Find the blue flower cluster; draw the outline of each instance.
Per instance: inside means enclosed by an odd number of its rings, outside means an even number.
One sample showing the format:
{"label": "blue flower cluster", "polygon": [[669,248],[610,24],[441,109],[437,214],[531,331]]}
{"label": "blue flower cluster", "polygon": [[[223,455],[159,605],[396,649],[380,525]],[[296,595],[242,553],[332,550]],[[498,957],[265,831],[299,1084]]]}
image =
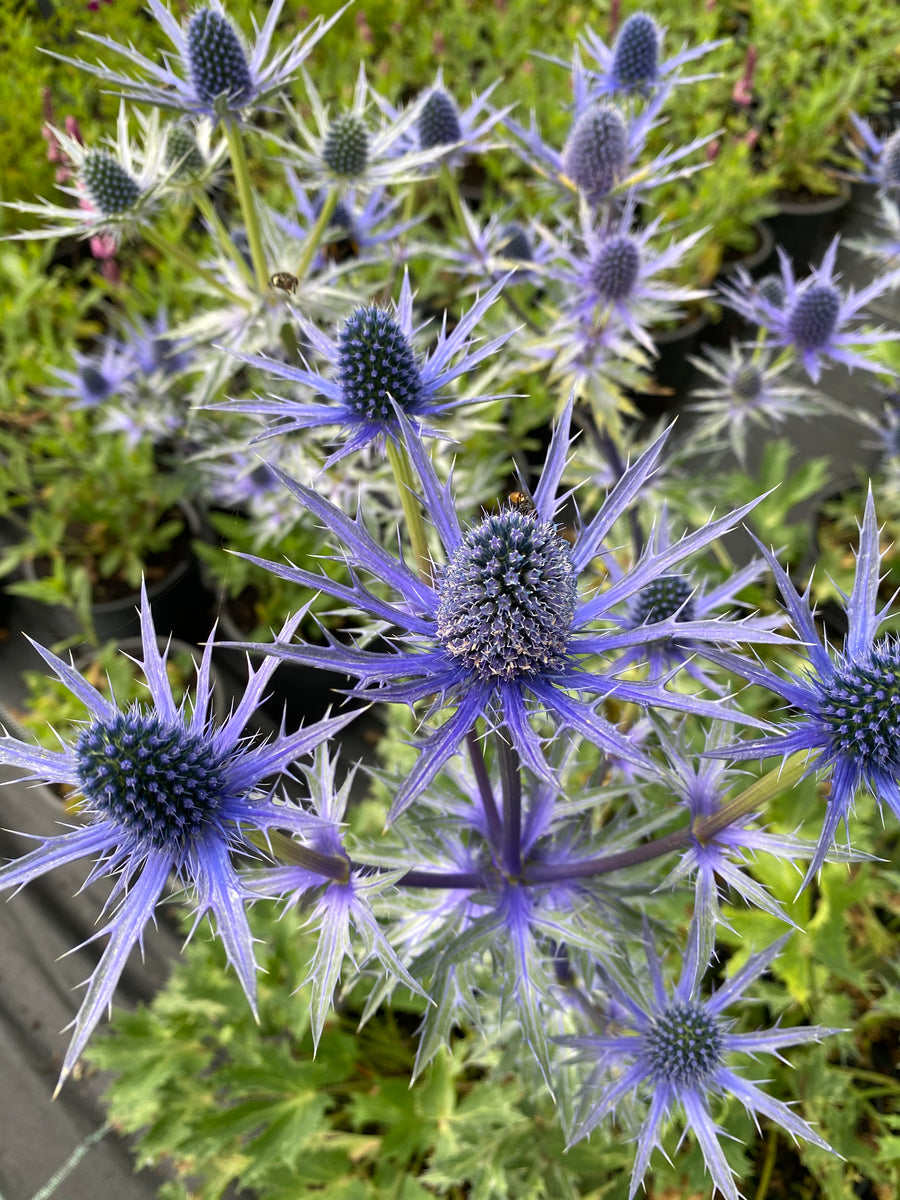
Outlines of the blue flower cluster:
{"label": "blue flower cluster", "polygon": [[[459,105],[441,77],[403,110],[374,94],[361,70],[350,108],[330,112],[302,66],[340,13],[274,48],[282,0],[248,40],[216,0],[179,19],[159,0],[147,8],[174,48],[158,62],[105,36],[88,35],[126,67],[76,62],[135,103],[178,115],[167,131],[145,117],[143,149],[132,147],[125,122],[113,149],[69,145],[81,208],[11,204],[46,221],[32,236],[109,231],[157,244],[156,205],[194,203],[211,252],[191,281],[201,300],[189,322],[133,320],[58,375],[54,392],[134,438],[181,439],[216,482],[216,501],[248,509],[260,499],[315,528],[321,566],[245,554],[241,563],[287,583],[302,600],[269,643],[239,643],[261,661],[226,717],[211,706],[212,637],[203,649],[193,700],[175,704],[145,591],[140,611],[148,700],[122,708],[49,649],[37,651],[88,711],[87,720],[56,751],[0,736],[0,762],[76,791],[77,824],[0,869],[0,888],[16,889],[76,859],[115,881],[99,932],[108,940],[77,1015],[59,1081],[69,1077],[173,875],[199,919],[209,913],[252,1005],[257,972],[247,907],[264,897],[305,905],[320,939],[309,981],[316,1043],[339,988],[360,969],[375,973],[373,1005],[401,984],[425,998],[418,1071],[465,1021],[521,1046],[520,1065],[555,1095],[571,1070],[576,1101],[560,1109],[570,1143],[587,1136],[631,1098],[643,1101],[630,1195],[635,1195],[677,1109],[700,1146],[716,1189],[730,1200],[740,1195],[715,1123],[723,1095],[814,1145],[829,1149],[809,1123],[734,1067],[730,1057],[819,1041],[835,1031],[801,1023],[748,1031],[727,1015],[778,957],[790,932],[711,985],[725,902],[794,924],[754,871],[754,856],[809,862],[804,888],[828,859],[854,856],[836,843],[863,788],[900,819],[900,642],[881,631],[889,609],[878,598],[882,551],[872,495],[862,521],[842,650],[823,642],[811,604],[767,545],[736,567],[720,543],[753,517],[757,499],[704,520],[663,499],[677,448],[669,429],[631,447],[619,389],[655,352],[654,330],[706,293],[670,279],[705,231],[675,239],[637,207],[647,189],[698,170],[705,137],[652,155],[646,146],[675,87],[693,82],[682,70],[718,43],[665,57],[665,32],[648,13],[630,15],[611,47],[588,30],[574,51],[571,129],[561,148],[489,104],[491,90]],[[898,282],[888,271],[857,294],[839,284],[837,239],[802,280],[785,254],[768,282],[735,272],[720,297],[756,329],[699,363],[715,385],[698,392],[697,415],[744,459],[746,430],[828,407],[810,388],[833,363],[877,373],[885,333],[864,324],[864,307]],[[500,140],[554,192],[554,222],[497,212],[485,222],[460,197],[457,166]],[[371,702],[389,715],[378,784],[389,793],[387,834],[369,840],[347,823],[350,783],[338,770],[341,731]],[[413,291],[419,214],[401,198],[419,194],[437,173],[465,243],[435,247],[460,283],[455,310],[429,325]],[[340,672],[350,680],[348,708],[296,731],[255,738],[254,720],[281,661]],[[538,373],[557,400],[540,470],[518,455],[509,481],[505,437],[528,398],[501,390]],[[247,169],[244,135],[283,102],[286,212],[270,210]],[[812,772],[829,786],[813,841],[763,828],[766,805]],[[204,172],[228,158],[240,222],[210,204]],[[897,146],[867,131],[871,177],[895,189]],[[353,637],[307,611],[317,595],[354,617]],[[492,463],[468,462],[473,431],[496,444]],[[197,428],[219,420],[228,436],[198,447]],[[307,93],[302,109],[282,96],[300,76]],[[283,776],[304,784],[303,802],[286,801]],[[672,979],[661,945],[684,947]],[[730,764],[765,763],[752,785]],[[590,446],[603,457],[592,476]]]}

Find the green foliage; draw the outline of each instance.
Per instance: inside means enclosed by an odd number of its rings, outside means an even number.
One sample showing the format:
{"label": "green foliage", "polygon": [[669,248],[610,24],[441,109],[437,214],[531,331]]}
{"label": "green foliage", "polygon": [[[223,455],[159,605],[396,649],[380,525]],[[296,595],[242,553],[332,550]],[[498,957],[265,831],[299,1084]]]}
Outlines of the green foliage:
{"label": "green foliage", "polygon": [[138,1134],[137,1164],[166,1162],[182,1181],[167,1194],[187,1200],[220,1200],[230,1187],[249,1190],[260,1200],[292,1200],[304,1193],[339,1200],[423,1200],[435,1194],[453,1200],[547,1200],[607,1197],[624,1200],[629,1149],[611,1138],[565,1152],[565,1141],[549,1098],[520,1078],[495,1069],[496,1056],[478,1054],[477,1037],[460,1035],[451,1051],[441,1051],[412,1088],[409,1083],[415,1052],[414,1028],[422,1005],[412,1000],[394,1011],[380,1010],[359,1032],[352,994],[326,1027],[315,1059],[309,1029],[309,989],[291,990],[304,978],[314,946],[302,933],[302,915],[290,909],[281,918],[271,904],[259,903],[251,914],[255,934],[262,940],[258,1026],[217,942],[198,936],[152,1005],[130,1013],[118,1012],[108,1033],[98,1038],[88,1054],[94,1066],[116,1073],[108,1094],[110,1117],[121,1130]]}

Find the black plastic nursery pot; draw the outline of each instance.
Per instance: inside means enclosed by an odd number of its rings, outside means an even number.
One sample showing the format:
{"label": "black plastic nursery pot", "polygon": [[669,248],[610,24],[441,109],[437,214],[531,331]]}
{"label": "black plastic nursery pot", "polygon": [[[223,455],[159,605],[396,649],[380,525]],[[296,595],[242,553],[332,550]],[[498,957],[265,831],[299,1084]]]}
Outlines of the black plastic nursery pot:
{"label": "black plastic nursery pot", "polygon": [[802,195],[795,193],[780,193],[777,197],[779,209],[767,222],[775,241],[786,253],[796,274],[802,277],[807,274],[811,266],[817,265],[834,236],[838,232],[852,195],[850,184],[840,179],[838,194],[828,196]]}
{"label": "black plastic nursery pot", "polygon": [[[179,506],[185,518],[185,529],[169,556],[147,564],[145,579],[157,634],[178,636],[188,642],[203,641],[209,632],[213,595],[205,585],[198,560],[191,547],[193,539],[203,535],[203,524],[198,512],[183,502]],[[73,609],[62,605],[47,604],[27,596],[15,596],[15,603],[20,623],[34,639],[48,645],[55,641],[76,639],[85,634]],[[119,588],[120,594],[95,601],[91,607],[93,631],[99,641],[136,637],[140,635],[140,592]],[[39,564],[26,560],[22,574],[26,580],[35,581],[40,578]]]}
{"label": "black plastic nursery pot", "polygon": [[[278,721],[284,716],[289,727],[321,719],[329,709],[337,710],[345,701],[345,692],[354,686],[354,680],[340,672],[282,660],[271,678],[262,707],[273,720]],[[221,643],[252,641],[255,626],[251,615],[252,601],[243,594],[233,600],[223,595],[218,606],[215,656],[221,668],[243,686],[248,679],[248,665],[257,665],[262,653],[249,656],[247,652]]]}

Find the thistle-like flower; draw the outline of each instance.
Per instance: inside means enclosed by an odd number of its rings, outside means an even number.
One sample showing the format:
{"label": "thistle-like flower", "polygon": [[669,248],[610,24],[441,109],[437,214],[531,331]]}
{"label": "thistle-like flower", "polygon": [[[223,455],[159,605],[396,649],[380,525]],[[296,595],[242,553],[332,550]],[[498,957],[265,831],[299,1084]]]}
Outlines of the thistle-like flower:
{"label": "thistle-like flower", "polygon": [[680,52],[665,59],[660,58],[666,31],[647,13],[635,12],[624,21],[611,48],[589,28],[579,40],[588,60],[587,75],[592,93],[597,97],[619,94],[647,96],[660,87],[691,83],[716,77],[710,74],[685,76],[681,74],[681,67],[696,60],[725,43],[725,39],[704,43],[690,48],[685,45]]}
{"label": "thistle-like flower", "polygon": [[855,147],[862,158],[862,167],[858,177],[860,181],[877,185],[883,193],[890,194],[900,192],[900,130],[896,130],[886,138],[879,137],[866,120],[851,112],[851,120],[863,144],[863,148]]}
{"label": "thistle-like flower", "polygon": [[[458,399],[445,394],[450,383],[494,354],[512,335],[507,332],[473,347],[473,331],[495,302],[503,283],[498,283],[473,304],[448,336],[444,325],[431,352],[421,357],[414,348],[413,299],[408,276],[405,272],[399,302],[391,310],[372,303],[360,306],[348,317],[335,341],[299,313],[296,318],[303,336],[332,369],[329,375],[284,364],[263,356],[238,356],[242,361],[265,372],[274,379],[294,382],[321,394],[329,403],[309,404],[287,397],[234,401],[211,406],[231,411],[274,418],[276,423],[259,436],[263,439],[307,428],[343,426],[347,436],[326,463],[326,467],[372,442],[399,438],[398,412],[417,424],[461,404],[494,397]],[[439,437],[438,431],[423,425],[423,432]]]}
{"label": "thistle-like flower", "polygon": [[[468,106],[461,108],[446,89],[443,78],[443,70],[439,69],[434,83],[420,98],[416,120],[398,145],[398,153],[417,150],[434,153],[438,161],[455,162],[470,154],[492,149],[491,133],[511,110],[512,105],[500,110],[491,109],[488,102],[497,85],[496,82],[477,95]],[[376,94],[374,98],[382,113],[393,123],[402,117],[400,110]]]}
{"label": "thistle-like flower", "polygon": [[836,1030],[819,1027],[776,1028],[749,1033],[735,1033],[723,1014],[770,965],[784,945],[789,934],[754,956],[722,987],[705,1000],[698,993],[698,976],[701,970],[696,933],[692,930],[680,979],[669,998],[663,982],[661,965],[645,933],[649,978],[638,999],[610,978],[605,982],[611,999],[617,1004],[628,1032],[563,1036],[558,1041],[578,1051],[577,1060],[593,1064],[593,1070],[582,1091],[581,1109],[570,1141],[575,1142],[586,1136],[629,1094],[645,1090],[651,1097],[648,1111],[639,1132],[629,1198],[636,1196],[667,1118],[677,1104],[684,1112],[686,1124],[698,1141],[713,1182],[725,1200],[740,1200],[732,1172],[722,1151],[709,1099],[732,1094],[754,1118],[763,1114],[795,1139],[802,1138],[828,1151],[831,1147],[783,1102],[773,1098],[727,1064],[728,1055],[771,1053],[780,1057],[781,1048],[821,1040]]}
{"label": "thistle-like flower", "polygon": [[[301,143],[292,142],[289,148],[291,162],[301,167],[313,186],[323,188],[355,188],[360,194],[373,188],[390,186],[420,178],[423,172],[442,158],[444,151],[439,147],[414,149],[411,135],[426,99],[422,97],[401,113],[374,96],[366,80],[364,64],[360,64],[351,107],[334,115],[329,114],[311,78],[303,73],[313,121],[308,122],[294,106],[288,110]],[[380,120],[371,112],[373,105],[380,110]]]}
{"label": "thistle-like flower", "polygon": [[[35,849],[0,869],[0,888],[19,888],[58,866],[86,858],[95,859],[88,879],[112,876],[115,881],[97,936],[108,935],[107,945],[90,980],[61,1069],[59,1086],[66,1080],[112,996],[130,951],[139,943],[172,872],[193,891],[197,922],[209,912],[251,1004],[255,1003],[256,967],[244,903],[248,898],[231,853],[258,853],[248,832],[281,829],[307,833],[319,824],[318,818],[297,806],[277,802],[277,775],[354,719],[353,711],[254,746],[243,736],[278,662],[270,658],[252,673],[243,696],[220,727],[210,716],[212,639],[204,649],[192,708],[175,704],[166,670],[166,655],[158,647],[145,589],[141,598],[142,667],[149,687],[151,706],[134,705],[123,712],[59,657],[37,645],[36,649],[63,683],[87,708],[91,717],[72,742],[53,752],[6,736],[0,738],[0,762],[25,769],[31,778],[75,787],[82,795],[78,812],[84,823],[67,833],[44,839]],[[300,616],[286,623],[281,636],[289,638]]]}
{"label": "thistle-like flower", "polygon": [[688,144],[663,151],[648,163],[638,164],[650,131],[660,122],[660,114],[668,95],[668,89],[660,89],[648,102],[642,112],[629,115],[608,100],[591,100],[587,79],[576,55],[574,82],[574,120],[563,150],[559,152],[542,139],[533,116],[528,129],[511,119],[505,123],[516,140],[514,147],[530,165],[565,193],[580,192],[594,207],[614,197],[655,187],[676,177],[681,178],[701,169],[705,164],[681,165],[683,160],[710,140],[713,135],[696,139]]}
{"label": "thistle-like flower", "polygon": [[[300,840],[305,865],[294,864],[252,871],[245,876],[247,887],[262,896],[290,898],[291,904],[312,899],[311,924],[318,926],[319,938],[307,979],[299,981],[298,988],[310,983],[311,1031],[317,1046],[347,958],[360,970],[371,959],[377,959],[387,974],[421,996],[425,994],[390,946],[373,909],[373,902],[396,883],[403,870],[378,872],[352,865],[344,847],[342,825],[352,783],[352,774],[338,787],[335,777],[335,763],[323,745],[317,749],[313,765],[302,769],[308,783],[311,803],[318,820]],[[363,949],[362,956],[354,950],[350,933],[354,930]],[[347,866],[339,878],[334,864],[342,862]]]}
{"label": "thistle-like flower", "polygon": [[836,362],[870,371],[892,373],[885,365],[854,350],[854,346],[866,346],[900,338],[899,331],[868,330],[852,326],[865,306],[897,284],[898,272],[887,273],[857,293],[851,288],[845,293],[840,289],[834,269],[840,239],[836,235],[820,263],[806,279],[796,282],[789,258],[779,246],[783,299],[776,304],[742,267],[735,274],[737,282],[721,288],[723,300],[748,320],[767,330],[766,345],[789,348],[798,356],[811,380],[817,384],[824,366]]}
{"label": "thistle-like flower", "polygon": [[878,629],[889,613],[890,601],[879,612],[877,602],[881,556],[874,502],[870,490],[860,533],[854,585],[846,604],[848,631],[842,653],[832,655],[823,643],[814,621],[809,586],[801,596],[772,552],[764,550],[790,618],[808,660],[802,673],[781,675],[761,664],[757,665],[713,651],[710,656],[729,665],[741,675],[783,697],[797,716],[783,731],[756,741],[734,744],[715,753],[734,759],[766,758],[807,750],[811,759],[810,771],[826,769],[831,784],[815,854],[802,884],[804,888],[820,868],[842,822],[849,833],[849,821],[858,789],[863,785],[900,820],[900,642],[893,636],[877,637]]}
{"label": "thistle-like flower", "polygon": [[[332,644],[326,647],[275,643],[266,650],[297,661],[328,664],[361,680],[360,694],[377,693],[381,699],[411,704],[430,698],[436,710],[454,704],[455,712],[421,742],[418,761],[397,792],[392,815],[399,813],[433,778],[481,717],[506,729],[524,764],[537,776],[551,780],[540,737],[530,724],[530,700],[560,727],[570,729],[625,761],[643,760],[626,738],[595,709],[598,699],[611,695],[643,706],[660,705],[723,718],[745,720],[723,705],[667,690],[663,681],[631,683],[597,669],[597,658],[674,633],[730,644],[746,638],[743,626],[720,621],[666,622],[625,631],[600,631],[596,626],[646,585],[742,519],[752,504],[713,522],[658,554],[649,554],[612,587],[583,600],[578,593],[578,577],[603,548],[604,540],[652,473],[663,448],[663,437],[625,474],[597,514],[570,545],[556,526],[557,492],[569,445],[570,404],[554,433],[532,512],[506,506],[463,531],[449,487],[440,485],[424,446],[403,416],[397,416],[422,486],[422,500],[442,543],[443,557],[432,584],[423,581],[370,536],[359,519],[353,521],[310,489],[284,478],[293,496],[339,537],[355,579],[350,588],[300,568],[252,559],[280,576],[332,595],[394,627],[401,647],[384,654]],[[360,570],[386,584],[397,599],[388,602],[356,580]],[[778,636],[753,630],[753,640],[779,641]]]}
{"label": "thistle-like flower", "polygon": [[146,0],[147,10],[172,43],[176,54],[163,55],[161,64],[146,57],[132,44],[122,44],[107,36],[88,32],[83,34],[102,48],[123,57],[139,73],[135,76],[106,66],[103,62],[93,63],[54,53],[56,57],[95,75],[129,100],[207,117],[214,122],[240,120],[246,111],[259,108],[290,84],[313,48],[344,12],[346,5],[327,20],[320,16],[270,57],[270,52],[285,0],[272,0],[262,29],[253,20],[253,41],[249,48],[227,14],[221,0],[212,0],[195,8],[184,24],[180,23],[162,0]]}
{"label": "thistle-like flower", "polygon": [[655,347],[646,327],[678,314],[677,305],[709,294],[703,290],[678,286],[656,278],[660,273],[675,267],[707,230],[701,229],[678,242],[671,238],[667,247],[656,248],[660,238],[661,217],[639,229],[634,228],[635,196],[630,195],[619,214],[609,214],[599,223],[587,204],[581,204],[580,225],[577,231],[564,221],[559,234],[542,231],[548,262],[544,275],[562,285],[565,298],[561,307],[579,322],[596,329],[605,325],[623,329],[651,353]]}
{"label": "thistle-like flower", "polygon": [[68,183],[58,183],[60,190],[77,201],[77,207],[59,205],[43,200],[39,203],[18,201],[3,201],[5,207],[42,219],[43,225],[6,236],[13,240],[29,240],[73,235],[83,238],[108,237],[114,245],[137,234],[152,215],[170,174],[165,162],[165,139],[159,127],[158,112],[141,121],[141,139],[137,144],[130,136],[127,112],[122,104],[119,111],[115,137],[98,146],[86,147],[78,139],[59,130],[51,131],[76,174]]}
{"label": "thistle-like flower", "polygon": [[711,347],[704,348],[704,356],[690,359],[691,363],[712,380],[715,385],[694,389],[691,394],[698,401],[689,405],[689,410],[702,415],[699,431],[704,440],[714,440],[723,432],[727,434],[730,446],[741,465],[745,464],[750,431],[781,425],[788,416],[807,417],[820,414],[833,408],[828,398],[799,382],[781,380],[792,364],[789,358],[774,360],[769,352],[754,354],[733,342],[727,352]]}

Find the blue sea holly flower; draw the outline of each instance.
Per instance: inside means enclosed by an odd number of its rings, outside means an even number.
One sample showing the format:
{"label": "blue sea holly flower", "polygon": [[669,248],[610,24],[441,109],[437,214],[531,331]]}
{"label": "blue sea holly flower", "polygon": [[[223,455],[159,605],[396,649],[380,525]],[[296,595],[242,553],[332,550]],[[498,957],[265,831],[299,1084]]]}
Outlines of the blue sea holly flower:
{"label": "blue sea holly flower", "polygon": [[688,409],[703,416],[698,431],[704,441],[716,439],[719,434],[726,433],[731,448],[740,463],[745,465],[747,449],[753,432],[781,425],[788,416],[809,417],[833,410],[833,405],[827,397],[800,382],[784,381],[783,376],[792,364],[790,358],[773,359],[771,352],[755,353],[733,343],[727,352],[706,346],[702,357],[691,358],[690,362],[712,381],[713,385],[694,389],[691,394],[696,400]]}
{"label": "blue sea holly flower", "polygon": [[59,189],[77,203],[68,207],[43,200],[39,202],[5,201],[2,206],[41,219],[41,225],[7,236],[11,240],[27,240],[68,236],[88,237],[109,236],[117,243],[137,235],[152,217],[171,172],[165,162],[165,137],[160,128],[158,112],[139,121],[140,135],[136,142],[131,136],[127,111],[123,103],[119,110],[115,134],[97,146],[85,146],[76,138],[54,128],[53,135],[66,159],[74,169],[72,184],[58,184]]}
{"label": "blue sea holly flower", "polygon": [[563,312],[595,331],[606,328],[608,341],[623,329],[652,355],[656,351],[647,327],[679,314],[679,305],[709,295],[706,291],[666,282],[659,276],[677,266],[707,230],[701,229],[681,240],[670,239],[668,246],[662,246],[661,217],[637,229],[634,224],[635,198],[631,194],[619,213],[608,213],[599,223],[588,205],[582,204],[578,228],[563,220],[558,233],[542,231],[547,263],[544,276],[562,285],[564,298],[560,305]]}
{"label": "blue sea holly flower", "polygon": [[[107,945],[89,981],[60,1074],[59,1087],[68,1077],[103,1012],[108,1008],[128,956],[140,940],[172,873],[192,891],[197,922],[209,912],[251,1005],[255,1005],[256,973],[252,937],[243,905],[249,898],[231,855],[259,854],[249,832],[281,829],[308,834],[320,820],[297,805],[277,802],[277,776],[351,721],[353,711],[255,745],[244,734],[263,697],[278,660],[269,659],[251,673],[244,694],[219,726],[210,714],[212,641],[207,642],[198,671],[193,707],[175,704],[166,670],[166,652],[159,651],[145,589],[141,591],[142,668],[149,688],[150,704],[119,709],[67,663],[39,645],[35,647],[62,682],[85,706],[91,716],[71,743],[54,752],[4,735],[0,740],[0,764],[24,768],[29,777],[78,789],[78,825],[67,833],[42,839],[36,848],[0,869],[0,888],[19,888],[59,866],[85,858],[93,859],[89,882],[108,875],[115,880],[96,938],[107,935]],[[280,636],[290,637],[300,615],[286,623]]]}
{"label": "blue sea holly flower", "polygon": [[556,1040],[578,1052],[575,1060],[594,1065],[581,1093],[580,1107],[570,1144],[586,1136],[627,1097],[637,1092],[650,1095],[649,1109],[638,1134],[629,1200],[638,1193],[655,1147],[661,1146],[661,1132],[675,1106],[683,1111],[687,1127],[696,1138],[716,1188],[725,1200],[741,1200],[735,1180],[721,1147],[718,1129],[710,1109],[710,1101],[724,1095],[734,1096],[756,1121],[761,1114],[789,1134],[831,1152],[831,1147],[785,1103],[770,1096],[728,1064],[730,1054],[781,1056],[783,1047],[818,1041],[839,1030],[817,1027],[780,1028],[737,1034],[724,1013],[773,962],[790,933],[753,957],[717,991],[704,1000],[699,993],[697,979],[700,969],[696,934],[691,931],[680,980],[669,997],[664,985],[661,965],[645,933],[650,982],[642,986],[639,999],[610,977],[604,982],[611,1000],[617,1004],[625,1032],[563,1036]]}
{"label": "blue sea holly flower", "polygon": [[735,759],[755,759],[807,750],[811,757],[810,771],[826,769],[831,786],[815,854],[803,882],[804,888],[820,868],[842,822],[849,833],[849,820],[857,790],[863,785],[900,820],[900,641],[891,636],[877,637],[880,626],[889,613],[890,603],[877,610],[881,555],[874,503],[870,490],[861,529],[853,590],[846,602],[848,629],[842,653],[832,655],[823,643],[813,618],[809,586],[801,596],[772,553],[765,551],[792,624],[801,640],[806,661],[803,673],[780,675],[761,664],[757,665],[714,651],[709,656],[732,667],[738,674],[784,698],[795,714],[794,721],[777,733],[755,741],[730,745],[715,753]]}
{"label": "blue sea holly flower", "polygon": [[73,350],[74,369],[54,367],[50,368],[62,385],[46,389],[49,394],[67,397],[72,401],[71,408],[76,409],[98,407],[120,397],[130,389],[130,383],[135,373],[135,361],[130,351],[115,338],[109,337],[104,340],[102,351],[85,355]]}
{"label": "blue sea holly flower", "polygon": [[[434,777],[482,716],[493,726],[503,726],[525,765],[540,778],[551,779],[540,737],[529,722],[532,704],[559,727],[571,730],[627,761],[644,761],[625,736],[596,711],[598,700],[611,695],[644,707],[658,705],[726,719],[746,720],[723,705],[668,690],[664,681],[633,682],[614,677],[613,653],[673,633],[676,627],[672,620],[628,630],[601,631],[596,623],[609,621],[619,605],[741,520],[753,503],[717,520],[661,552],[647,555],[619,582],[584,599],[578,591],[580,577],[653,472],[666,440],[664,436],[624,474],[597,514],[569,544],[556,525],[557,493],[569,446],[570,402],[553,436],[532,512],[508,505],[463,529],[450,488],[439,483],[426,450],[401,412],[397,417],[422,487],[422,501],[443,549],[432,582],[426,582],[367,533],[361,518],[351,519],[313,490],[284,477],[291,494],[340,540],[354,580],[350,587],[293,566],[251,559],[282,577],[330,595],[387,623],[397,638],[398,649],[383,653],[333,644],[317,647],[277,641],[266,650],[292,660],[329,665],[361,680],[360,693],[412,705],[430,698],[434,711],[453,705],[453,714],[420,743],[417,763],[397,791],[392,814],[400,813]],[[683,636],[727,644],[745,640],[745,629],[722,621],[693,621],[678,626]],[[360,580],[360,572],[379,580],[377,595]],[[778,636],[753,630],[753,640],[778,641]],[[394,598],[382,598],[385,584]]]}
{"label": "blue sea holly flower", "polygon": [[612,46],[608,45],[589,28],[580,38],[580,45],[587,58],[587,74],[591,91],[597,97],[620,94],[631,95],[649,95],[661,86],[691,83],[717,77],[713,74],[686,76],[681,74],[681,68],[724,44],[725,40],[707,42],[691,48],[684,46],[678,54],[662,60],[662,48],[666,30],[645,12],[635,12],[624,21]]}
{"label": "blue sea holly flower", "polygon": [[[309,865],[286,865],[247,872],[243,881],[257,894],[270,897],[288,897],[291,904],[310,904],[312,911],[305,927],[318,926],[318,943],[307,977],[297,988],[310,984],[311,1028],[314,1044],[318,1045],[347,958],[360,971],[370,959],[376,959],[390,976],[424,998],[425,993],[403,965],[387,939],[372,908],[382,894],[392,888],[404,870],[376,871],[351,864],[343,843],[343,822],[353,777],[351,773],[339,787],[335,778],[335,760],[319,745],[312,766],[301,768],[308,784],[312,809],[320,820],[298,839],[309,852]],[[336,878],[324,869],[342,859],[347,865],[346,878]],[[361,944],[362,955],[354,948],[351,930]],[[316,855],[322,856],[322,869],[316,868]]]}
{"label": "blue sea holly flower", "polygon": [[342,7],[328,20],[318,17],[274,53],[269,54],[285,0],[272,0],[261,29],[253,19],[253,43],[248,45],[230,20],[220,0],[212,0],[195,8],[182,23],[161,0],[146,0],[147,11],[173,45],[175,53],[164,53],[160,63],[146,57],[132,44],[122,44],[107,36],[85,31],[84,36],[125,59],[138,72],[136,76],[105,66],[103,62],[92,63],[52,52],[54,56],[96,76],[130,101],[207,117],[214,122],[240,119],[249,109],[258,109],[289,85],[314,47],[349,6]]}
{"label": "blue sea holly flower", "polygon": [[[649,678],[657,678],[664,674],[683,670],[713,692],[720,688],[697,660],[704,655],[704,645],[678,633],[678,627],[697,620],[735,621],[737,608],[745,607],[738,598],[748,585],[760,579],[766,568],[764,560],[756,558],[730,574],[726,581],[710,587],[701,575],[682,571],[661,573],[650,580],[623,605],[622,628],[634,629],[665,621],[672,632],[643,644],[633,646],[623,651],[618,663],[619,668],[646,666]],[[651,532],[645,553],[652,556],[668,551],[673,542],[667,509],[663,503],[660,517]],[[744,616],[739,621],[747,640],[781,624],[781,618]],[[602,555],[605,569],[611,582],[619,582],[627,573],[613,552]]]}
{"label": "blue sea holly flower", "polygon": [[895,130],[886,138],[879,137],[866,120],[851,112],[851,121],[863,144],[861,147],[854,143],[854,148],[862,159],[862,167],[858,175],[859,181],[878,185],[882,192],[889,194],[900,191],[900,130]]}
{"label": "blue sea holly flower", "polygon": [[851,370],[855,367],[870,371],[891,373],[887,365],[857,352],[853,347],[872,345],[900,338],[899,331],[867,330],[853,326],[860,313],[871,301],[898,284],[898,272],[888,272],[857,293],[851,287],[845,294],[839,287],[834,269],[840,238],[835,236],[820,265],[798,284],[788,256],[778,247],[784,301],[775,303],[757,286],[744,268],[738,268],[735,274],[736,282],[721,288],[722,300],[750,321],[767,330],[766,346],[790,348],[798,356],[811,380],[817,384],[824,366],[837,362]]}
{"label": "blue sea holly flower", "polygon": [[687,144],[662,151],[648,163],[638,163],[650,133],[661,121],[660,115],[668,94],[668,88],[658,91],[640,113],[628,113],[609,101],[591,99],[584,71],[576,58],[573,84],[575,97],[573,123],[561,153],[541,138],[533,115],[528,129],[509,117],[505,123],[515,140],[512,146],[536,171],[565,193],[580,192],[591,205],[597,206],[614,196],[647,190],[675,178],[683,178],[707,164],[683,165],[683,160],[711,140],[712,135],[699,138]]}
{"label": "blue sea holly flower", "polygon": [[[490,107],[489,100],[497,85],[496,81],[479,94],[474,96],[469,106],[461,107],[445,87],[442,69],[439,68],[433,85],[418,99],[416,120],[397,144],[397,153],[407,153],[416,149],[433,154],[440,161],[452,163],[462,161],[466,155],[485,151],[493,147],[492,133],[512,108],[512,104],[498,111]],[[401,110],[377,94],[373,97],[381,111],[392,123],[401,118]]]}
{"label": "blue sea holly flower", "polygon": [[335,114],[328,111],[311,77],[303,72],[310,117],[293,106],[287,108],[297,135],[286,147],[292,164],[301,168],[310,186],[318,188],[337,187],[342,190],[353,186],[358,192],[400,184],[419,178],[444,157],[447,151],[441,146],[419,147],[413,132],[425,102],[424,95],[402,111],[391,106],[369,87],[364,67],[361,63],[350,108]]}
{"label": "blue sea holly flower", "polygon": [[237,355],[242,361],[265,372],[271,378],[299,384],[322,395],[327,403],[310,404],[288,397],[230,401],[210,407],[272,418],[276,421],[257,440],[310,428],[341,426],[346,433],[339,446],[325,464],[329,466],[373,441],[399,438],[398,412],[403,414],[430,436],[440,436],[437,430],[419,423],[461,405],[494,398],[489,396],[460,400],[445,393],[453,381],[490,357],[513,335],[508,332],[474,346],[472,334],[499,295],[503,282],[497,283],[476,301],[447,335],[445,321],[431,350],[423,356],[416,351],[411,288],[405,272],[399,302],[390,309],[374,304],[361,305],[348,317],[334,340],[298,312],[295,318],[306,341],[331,368],[330,374],[294,367],[263,356]]}

